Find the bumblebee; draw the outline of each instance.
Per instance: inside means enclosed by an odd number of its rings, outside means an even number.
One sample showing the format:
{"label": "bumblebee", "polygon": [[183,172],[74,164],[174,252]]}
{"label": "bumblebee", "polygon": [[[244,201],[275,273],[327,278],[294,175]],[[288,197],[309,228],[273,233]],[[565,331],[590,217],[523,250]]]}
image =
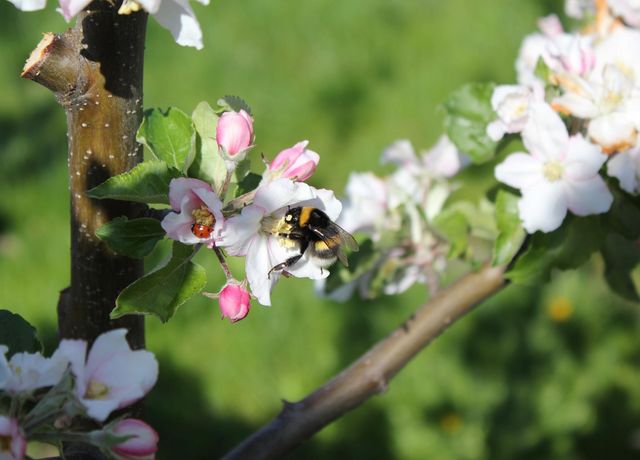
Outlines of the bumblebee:
{"label": "bumblebee", "polygon": [[274,231],[275,235],[282,238],[281,243],[289,247],[297,246],[300,253],[275,266],[269,271],[269,275],[274,271],[280,272],[293,265],[307,252],[314,264],[323,268],[331,265],[338,259],[344,266],[348,266],[348,261],[343,248],[346,247],[352,251],[358,251],[358,244],[350,234],[336,224],[322,211],[313,207],[296,207],[288,210]]}

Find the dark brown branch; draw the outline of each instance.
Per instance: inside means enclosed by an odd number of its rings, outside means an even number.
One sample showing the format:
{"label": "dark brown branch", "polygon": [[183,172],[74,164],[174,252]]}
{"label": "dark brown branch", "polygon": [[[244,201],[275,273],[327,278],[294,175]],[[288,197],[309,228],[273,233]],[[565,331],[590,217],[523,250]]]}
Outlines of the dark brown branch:
{"label": "dark brown branch", "polygon": [[130,316],[117,321],[110,321],[109,316],[119,292],[142,275],[142,262],[115,255],[94,235],[95,230],[112,218],[121,215],[135,217],[145,210],[138,205],[124,202],[90,200],[85,194],[87,190],[113,176],[129,170],[142,159],[142,151],[134,138],[142,117],[142,76],[145,32],[147,15],[141,12],[126,16],[117,15],[117,6],[110,2],[97,0],[78,16],[76,25],[62,35],[46,34],[25,65],[22,76],[37,82],[51,90],[67,112],[71,204],[71,285],[61,295],[58,307],[60,336],[92,340],[102,332],[117,327],[127,327],[130,331],[128,338],[134,348],[144,347],[143,318]]}
{"label": "dark brown branch", "polygon": [[246,459],[270,459],[279,458],[331,422],[375,395],[385,391],[389,382],[407,362],[452,324],[484,299],[500,290],[505,284],[504,267],[485,267],[477,272],[466,275],[453,285],[441,292],[389,335],[341,373],[301,401],[294,403],[285,402],[283,410],[278,416],[226,455],[225,460]]}

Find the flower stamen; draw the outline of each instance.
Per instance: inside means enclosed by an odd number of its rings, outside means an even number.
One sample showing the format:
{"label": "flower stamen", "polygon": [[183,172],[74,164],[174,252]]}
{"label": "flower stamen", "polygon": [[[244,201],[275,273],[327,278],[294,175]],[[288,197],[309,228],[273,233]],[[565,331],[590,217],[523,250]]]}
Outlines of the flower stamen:
{"label": "flower stamen", "polygon": [[545,163],[543,167],[543,175],[548,181],[553,182],[560,180],[562,178],[564,170],[563,165],[556,161],[550,161]]}

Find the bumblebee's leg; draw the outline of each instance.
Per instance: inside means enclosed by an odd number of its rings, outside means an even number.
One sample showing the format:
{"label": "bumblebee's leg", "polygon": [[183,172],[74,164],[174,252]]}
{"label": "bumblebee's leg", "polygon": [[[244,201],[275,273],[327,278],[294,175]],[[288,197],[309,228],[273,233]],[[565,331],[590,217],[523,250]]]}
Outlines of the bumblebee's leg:
{"label": "bumblebee's leg", "polygon": [[308,246],[308,241],[302,240],[300,243],[300,253],[294,256],[289,258],[283,262],[272,267],[268,273],[268,278],[270,278],[271,273],[274,271],[283,271],[288,267],[293,265],[301,258]]}

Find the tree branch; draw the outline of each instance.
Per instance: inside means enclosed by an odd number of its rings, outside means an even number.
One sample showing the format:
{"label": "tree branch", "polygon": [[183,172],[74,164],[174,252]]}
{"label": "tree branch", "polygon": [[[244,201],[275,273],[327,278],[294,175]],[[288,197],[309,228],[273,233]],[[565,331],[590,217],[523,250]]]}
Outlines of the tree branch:
{"label": "tree branch", "polygon": [[61,293],[58,309],[60,336],[67,338],[79,338],[92,341],[102,332],[117,327],[129,328],[128,339],[134,348],[144,347],[143,317],[129,316],[113,322],[108,318],[119,292],[142,275],[143,262],[115,255],[95,235],[95,230],[114,217],[124,215],[133,218],[144,212],[144,207],[134,203],[92,200],[85,195],[86,191],[107,179],[130,169],[142,160],[141,146],[136,143],[135,136],[142,117],[142,76],[145,32],[147,15],[141,12],[123,16],[117,14],[118,6],[113,2],[97,0],[78,16],[76,25],[62,35],[46,34],[25,64],[22,76],[39,83],[51,90],[67,114],[69,152],[68,156],[71,198],[71,285]]}
{"label": "tree branch", "polygon": [[483,300],[499,291],[506,283],[504,276],[505,267],[486,267],[465,276],[453,285],[442,291],[390,334],[338,375],[301,401],[293,403],[285,402],[284,407],[278,416],[227,454],[224,459],[228,460],[245,459],[272,459],[281,457],[325,426],[373,396],[385,391],[390,380],[420,351],[454,322]]}

